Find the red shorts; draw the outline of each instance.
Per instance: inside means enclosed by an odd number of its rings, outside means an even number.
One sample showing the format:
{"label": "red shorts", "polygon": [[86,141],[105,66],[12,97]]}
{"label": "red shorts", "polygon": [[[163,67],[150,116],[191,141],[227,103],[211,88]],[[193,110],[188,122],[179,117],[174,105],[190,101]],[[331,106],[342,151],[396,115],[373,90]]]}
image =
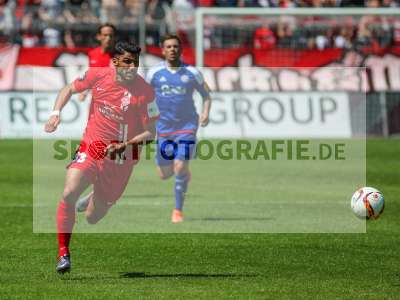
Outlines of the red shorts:
{"label": "red shorts", "polygon": [[85,175],[94,186],[94,197],[97,201],[99,200],[110,206],[114,204],[122,195],[129,181],[129,179],[132,173],[134,164],[132,160],[120,160],[116,159],[112,160],[108,157],[102,158],[94,158],[87,151],[81,152],[80,151],[76,153],[74,160],[66,168],[74,168],[83,170]]}

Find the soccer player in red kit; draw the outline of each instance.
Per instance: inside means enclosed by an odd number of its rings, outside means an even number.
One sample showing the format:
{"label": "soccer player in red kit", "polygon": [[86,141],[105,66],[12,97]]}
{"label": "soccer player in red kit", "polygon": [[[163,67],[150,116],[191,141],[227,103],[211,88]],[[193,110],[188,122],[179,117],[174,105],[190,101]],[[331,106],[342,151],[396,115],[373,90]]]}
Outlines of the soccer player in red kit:
{"label": "soccer player in red kit", "polygon": [[116,29],[112,24],[106,23],[99,26],[96,36],[96,40],[100,43],[100,46],[95,48],[88,52],[89,60],[89,67],[106,67],[110,66],[112,56],[112,52],[114,45],[114,41]]}
{"label": "soccer player in red kit", "polygon": [[[97,32],[96,36],[96,40],[100,43],[100,46],[95,48],[88,52],[89,62],[89,67],[107,67],[111,65],[112,51],[114,46],[116,29],[114,25],[106,23],[99,26]],[[89,93],[89,90],[83,91],[79,94],[79,100],[83,102]]]}
{"label": "soccer player in red kit", "polygon": [[56,271],[60,273],[70,272],[71,267],[69,245],[75,220],[75,204],[81,194],[88,186],[93,185],[93,193],[90,198],[86,212],[86,218],[89,224],[95,224],[104,217],[112,205],[119,199],[127,184],[134,166],[138,159],[138,152],[137,145],[153,139],[155,135],[155,122],[159,116],[158,109],[155,103],[153,90],[137,73],[139,62],[140,48],[133,44],[125,42],[120,42],[115,45],[112,61],[114,67],[100,68],[90,68],[85,75],[62,89],[57,97],[54,109],[45,127],[46,132],[54,132],[60,122],[60,112],[67,103],[73,93],[91,89],[93,97],[91,104],[91,113],[78,151],[72,163],[68,166],[63,194],[58,206],[57,217],[58,244],[59,248]]}

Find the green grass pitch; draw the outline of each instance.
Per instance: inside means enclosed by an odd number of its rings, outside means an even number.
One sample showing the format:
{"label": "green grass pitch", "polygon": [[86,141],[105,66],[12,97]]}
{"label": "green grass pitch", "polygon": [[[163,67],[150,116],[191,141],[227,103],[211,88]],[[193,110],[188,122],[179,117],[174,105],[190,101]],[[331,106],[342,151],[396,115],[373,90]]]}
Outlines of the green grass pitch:
{"label": "green grass pitch", "polygon": [[[32,142],[0,140],[0,299],[56,299],[60,298],[81,299],[316,299],[399,299],[400,291],[400,210],[399,187],[400,177],[400,140],[371,139],[367,144],[367,184],[382,190],[386,200],[385,212],[379,220],[367,222],[367,234],[147,234],[78,234],[74,236],[71,244],[73,268],[72,273],[61,276],[55,275],[56,234],[32,234]],[[138,170],[144,177],[143,186],[147,184],[151,195],[156,194],[160,181],[156,178],[153,163],[145,162]],[[202,199],[199,195],[203,189],[200,184],[189,196],[193,202]],[[226,187],[220,192],[234,197]],[[172,199],[166,199],[168,210],[173,204]],[[166,190],[164,198],[172,197],[172,192]],[[198,176],[205,176],[199,167]],[[57,201],[56,188],[52,197]],[[144,191],[136,194],[144,195]]]}

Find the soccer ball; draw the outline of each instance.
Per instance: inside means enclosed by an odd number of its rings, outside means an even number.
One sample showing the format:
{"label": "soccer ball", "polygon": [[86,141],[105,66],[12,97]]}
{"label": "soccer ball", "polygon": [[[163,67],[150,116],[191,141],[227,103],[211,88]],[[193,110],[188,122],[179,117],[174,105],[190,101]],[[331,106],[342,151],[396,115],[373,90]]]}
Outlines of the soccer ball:
{"label": "soccer ball", "polygon": [[353,195],[351,199],[351,206],[352,210],[357,217],[365,219],[377,219],[382,213],[384,209],[384,198],[381,192],[374,188],[370,187],[364,187],[357,190]]}

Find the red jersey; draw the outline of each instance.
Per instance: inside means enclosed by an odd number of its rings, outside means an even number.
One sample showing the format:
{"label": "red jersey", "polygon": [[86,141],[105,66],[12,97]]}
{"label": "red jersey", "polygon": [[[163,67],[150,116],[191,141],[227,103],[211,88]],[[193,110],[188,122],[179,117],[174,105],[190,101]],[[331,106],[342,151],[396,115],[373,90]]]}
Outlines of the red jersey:
{"label": "red jersey", "polygon": [[88,52],[89,60],[89,66],[92,67],[108,67],[110,66],[111,54],[108,52],[103,52],[103,51],[101,47],[97,47]]}
{"label": "red jersey", "polygon": [[155,103],[155,96],[152,88],[141,76],[137,75],[130,85],[123,85],[115,81],[116,73],[116,69],[109,67],[107,68],[90,68],[83,77],[76,79],[73,83],[75,88],[79,93],[90,88],[92,91],[92,98],[89,117],[83,140],[89,144],[96,141],[100,141],[106,144],[116,141],[126,141],[143,132],[144,130],[144,125],[154,120],[158,119],[159,115],[157,107]]}

